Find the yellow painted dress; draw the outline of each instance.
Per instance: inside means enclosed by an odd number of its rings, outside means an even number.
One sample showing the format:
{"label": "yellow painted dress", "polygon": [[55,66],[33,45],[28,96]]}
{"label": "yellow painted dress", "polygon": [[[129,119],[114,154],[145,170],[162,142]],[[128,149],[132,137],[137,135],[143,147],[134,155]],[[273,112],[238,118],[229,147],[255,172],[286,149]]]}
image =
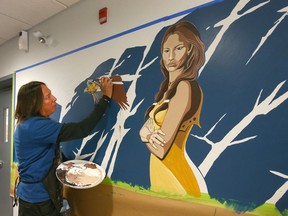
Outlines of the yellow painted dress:
{"label": "yellow painted dress", "polygon": [[[176,137],[169,151],[163,160],[159,159],[159,158],[152,154],[150,158],[150,174],[151,190],[158,192],[163,192],[172,194],[177,195],[183,195],[188,194],[192,196],[199,197],[200,195],[200,191],[198,183],[195,176],[186,159],[184,154],[185,150],[186,142],[192,127],[195,124],[199,125],[199,120],[201,108],[203,106],[199,106],[197,112],[189,119],[182,123],[176,135]],[[157,113],[155,117],[157,122],[157,123],[153,120],[154,128],[157,129],[161,128],[163,122],[168,109],[166,109]],[[155,105],[154,109],[149,113],[150,118],[153,119],[154,114],[155,111],[162,103]]]}

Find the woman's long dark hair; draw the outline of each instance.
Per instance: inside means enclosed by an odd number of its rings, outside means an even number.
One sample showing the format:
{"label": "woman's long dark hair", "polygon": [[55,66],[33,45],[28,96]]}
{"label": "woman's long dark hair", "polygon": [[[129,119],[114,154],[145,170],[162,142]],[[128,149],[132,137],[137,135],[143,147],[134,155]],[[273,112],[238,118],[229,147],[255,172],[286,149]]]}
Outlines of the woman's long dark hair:
{"label": "woman's long dark hair", "polygon": [[43,101],[43,95],[41,85],[45,85],[45,83],[38,81],[32,81],[20,87],[17,97],[17,102],[15,114],[15,118],[17,119],[17,124],[19,124],[25,120],[26,118],[34,116],[41,116],[41,114],[40,113]]}
{"label": "woman's long dark hair", "polygon": [[[161,53],[163,53],[163,46],[167,39],[170,35],[175,34],[179,35],[179,38],[183,40],[192,48],[191,52],[187,56],[187,58],[184,63],[183,73],[175,80],[169,89],[169,71],[167,71],[162,58],[160,63],[161,65],[161,70],[164,76],[164,79],[161,84],[158,92],[155,97],[155,103],[159,102],[164,96],[164,94],[167,90],[166,96],[169,101],[175,94],[177,86],[178,86],[179,82],[184,81],[184,80],[189,82],[191,86],[191,90],[194,90],[193,95],[197,95],[202,93],[201,92],[200,88],[196,82],[198,75],[198,71],[203,65],[205,61],[205,54],[204,50],[205,48],[204,44],[201,40],[200,35],[196,27],[192,23],[185,21],[181,21],[171,26],[164,34],[161,46]],[[163,103],[155,112],[154,117],[156,113],[162,110],[167,109],[169,103]],[[195,113],[197,109],[191,109],[189,113],[184,117],[184,121]],[[149,112],[153,109],[154,104],[147,109],[145,116],[149,115]],[[197,104],[193,104],[193,108],[198,108]]]}

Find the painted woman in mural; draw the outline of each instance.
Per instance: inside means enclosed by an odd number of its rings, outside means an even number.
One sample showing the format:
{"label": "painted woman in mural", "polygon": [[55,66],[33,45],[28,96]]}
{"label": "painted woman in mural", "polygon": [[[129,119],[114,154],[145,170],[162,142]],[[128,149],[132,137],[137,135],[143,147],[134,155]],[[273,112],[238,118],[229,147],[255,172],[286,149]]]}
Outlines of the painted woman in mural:
{"label": "painted woman in mural", "polygon": [[187,155],[185,151],[186,142],[193,125],[195,124],[200,126],[200,116],[203,98],[202,91],[197,81],[198,72],[205,60],[204,45],[200,38],[199,32],[193,24],[189,22],[183,21],[175,24],[168,29],[165,33],[162,41],[161,48],[162,57],[161,62],[161,68],[164,78],[160,86],[159,92],[156,94],[155,101],[146,111],[147,120],[140,131],[141,140],[146,143],[147,147],[151,151],[150,164],[150,172],[151,190],[159,192],[167,192],[173,194],[188,194],[196,197],[200,197],[200,189],[196,178],[186,159]]}

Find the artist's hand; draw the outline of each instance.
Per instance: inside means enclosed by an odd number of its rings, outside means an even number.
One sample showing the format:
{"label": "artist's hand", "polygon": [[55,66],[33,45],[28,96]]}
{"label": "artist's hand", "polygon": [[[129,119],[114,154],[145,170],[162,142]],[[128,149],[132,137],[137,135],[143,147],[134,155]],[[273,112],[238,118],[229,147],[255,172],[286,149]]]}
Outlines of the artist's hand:
{"label": "artist's hand", "polygon": [[100,83],[101,89],[104,95],[108,96],[110,98],[112,97],[113,89],[113,84],[111,79],[107,77],[103,77],[100,79]]}

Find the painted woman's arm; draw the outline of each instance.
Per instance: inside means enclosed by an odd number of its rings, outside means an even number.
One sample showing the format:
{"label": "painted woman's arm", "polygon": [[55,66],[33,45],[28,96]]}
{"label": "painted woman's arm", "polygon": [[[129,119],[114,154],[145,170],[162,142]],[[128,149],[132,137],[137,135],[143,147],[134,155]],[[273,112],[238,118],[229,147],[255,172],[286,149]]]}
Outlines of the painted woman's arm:
{"label": "painted woman's arm", "polygon": [[[146,145],[150,152],[156,155],[156,156],[161,155],[161,153],[163,150],[163,148],[159,148],[156,146],[164,146],[165,142],[165,140],[159,135],[166,135],[160,130],[155,130],[153,123],[153,119],[149,118],[142,127],[139,133],[141,139]],[[152,138],[152,134],[153,136],[153,141]]]}
{"label": "painted woman's arm", "polygon": [[151,118],[149,118],[144,124],[140,130],[139,134],[142,141],[142,142],[146,143],[149,142],[149,139],[148,139],[150,135],[154,132],[153,126],[153,122]]}
{"label": "painted woman's arm", "polygon": [[[177,134],[179,127],[182,123],[185,115],[191,107],[191,90],[190,86],[188,82],[183,81],[178,84],[176,93],[170,101],[169,104],[168,110],[162,125],[160,129],[153,132],[149,138],[149,142],[152,146],[153,154],[154,154],[161,159],[163,159],[169,150]],[[164,142],[160,142],[159,140],[164,140]]]}

